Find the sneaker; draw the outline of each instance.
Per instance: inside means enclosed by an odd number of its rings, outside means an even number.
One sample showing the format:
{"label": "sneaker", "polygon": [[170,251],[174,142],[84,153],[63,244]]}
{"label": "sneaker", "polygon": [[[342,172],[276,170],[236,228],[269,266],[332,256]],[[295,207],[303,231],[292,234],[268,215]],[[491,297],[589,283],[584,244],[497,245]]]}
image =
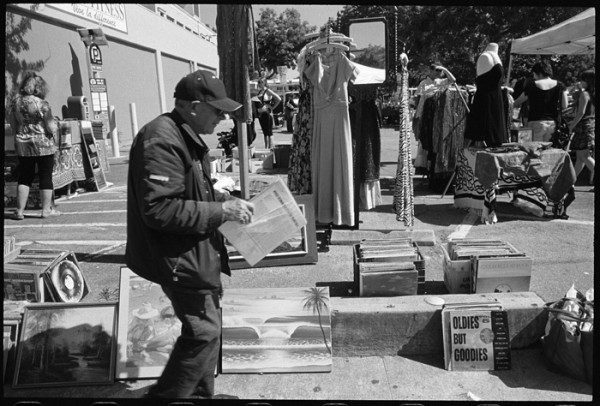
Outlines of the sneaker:
{"label": "sneaker", "polygon": [[24,215],[23,213],[19,213],[15,211],[12,215],[11,218],[14,220],[24,220]]}
{"label": "sneaker", "polygon": [[58,216],[62,213],[54,208],[51,209],[46,211],[42,211],[41,217],[44,218],[50,217],[53,216]]}

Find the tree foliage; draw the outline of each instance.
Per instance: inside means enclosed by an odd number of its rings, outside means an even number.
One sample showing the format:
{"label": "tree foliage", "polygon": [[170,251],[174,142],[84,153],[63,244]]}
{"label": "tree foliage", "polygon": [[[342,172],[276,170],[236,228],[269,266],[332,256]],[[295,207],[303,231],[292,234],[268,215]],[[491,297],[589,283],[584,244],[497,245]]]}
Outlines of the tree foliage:
{"label": "tree foliage", "polygon": [[[506,68],[508,65],[510,40],[530,35],[559,23],[585,10],[585,7],[552,7],[460,6],[345,6],[338,14],[335,28],[340,31],[351,19],[384,16],[391,23],[389,28],[397,32],[397,52],[405,51],[409,58],[409,67],[410,85],[415,86],[425,75],[430,61],[437,61],[449,69],[461,84],[473,83],[475,78],[476,61],[489,42],[499,43],[499,54]],[[542,56],[550,59],[557,79],[564,80],[593,65],[596,57],[582,56],[558,56],[550,57]],[[528,55],[522,56],[515,56],[511,76],[528,76],[532,64],[541,57]],[[392,23],[396,19],[396,25]]]}
{"label": "tree foliage", "polygon": [[272,8],[260,9],[260,10],[260,17],[256,22],[256,32],[258,47],[258,51],[261,61],[261,66],[269,70],[276,70],[277,66],[286,66],[293,69],[296,65],[296,59],[298,54],[306,42],[304,36],[309,33],[316,31],[318,27],[309,25],[308,21],[302,21],[300,14],[296,9],[290,8],[286,9],[278,17]]}

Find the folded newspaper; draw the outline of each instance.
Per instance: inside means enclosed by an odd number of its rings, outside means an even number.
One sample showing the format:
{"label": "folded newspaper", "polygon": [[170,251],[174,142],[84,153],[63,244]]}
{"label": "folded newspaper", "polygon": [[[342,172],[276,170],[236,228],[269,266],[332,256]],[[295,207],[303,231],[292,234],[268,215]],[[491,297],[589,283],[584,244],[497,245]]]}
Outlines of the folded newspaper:
{"label": "folded newspaper", "polygon": [[257,263],[292,236],[307,223],[305,217],[296,202],[293,196],[282,179],[277,179],[259,194],[255,196],[250,200],[255,207],[251,223],[243,224],[237,221],[228,221],[220,226],[219,230],[228,241],[244,258],[252,266]]}

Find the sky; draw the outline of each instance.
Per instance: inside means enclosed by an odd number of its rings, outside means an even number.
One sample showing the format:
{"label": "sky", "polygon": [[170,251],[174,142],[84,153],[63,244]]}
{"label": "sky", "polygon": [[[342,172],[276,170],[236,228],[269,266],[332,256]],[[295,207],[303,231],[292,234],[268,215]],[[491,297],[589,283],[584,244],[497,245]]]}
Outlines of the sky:
{"label": "sky", "polygon": [[[260,9],[270,8],[274,10],[277,16],[281,14],[286,8],[293,8],[299,11],[302,22],[305,20],[311,25],[315,25],[319,28],[325,24],[331,16],[334,20],[337,16],[337,12],[343,8],[342,4],[331,5],[313,4],[252,4],[255,21],[260,18]],[[216,27],[216,11],[217,7],[216,4],[200,4],[201,20],[212,27]]]}

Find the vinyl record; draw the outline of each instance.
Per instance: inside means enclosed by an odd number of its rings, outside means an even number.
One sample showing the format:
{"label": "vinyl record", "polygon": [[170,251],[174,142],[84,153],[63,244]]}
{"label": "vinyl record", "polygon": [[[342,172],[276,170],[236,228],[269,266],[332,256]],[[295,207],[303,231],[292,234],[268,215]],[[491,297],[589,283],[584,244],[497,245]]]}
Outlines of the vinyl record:
{"label": "vinyl record", "polygon": [[77,266],[72,262],[68,260],[63,260],[51,270],[51,280],[61,301],[66,302],[78,302],[82,299],[84,291],[84,281],[83,276]]}

